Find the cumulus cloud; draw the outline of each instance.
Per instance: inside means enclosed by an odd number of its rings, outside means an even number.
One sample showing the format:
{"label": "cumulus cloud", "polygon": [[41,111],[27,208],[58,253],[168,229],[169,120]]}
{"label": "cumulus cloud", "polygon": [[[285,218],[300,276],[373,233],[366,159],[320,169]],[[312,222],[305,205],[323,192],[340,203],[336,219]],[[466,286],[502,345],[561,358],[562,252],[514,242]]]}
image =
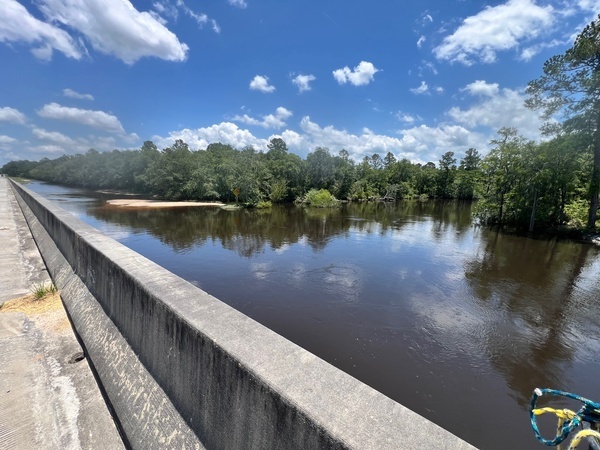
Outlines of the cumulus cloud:
{"label": "cumulus cloud", "polygon": [[44,60],[50,60],[52,56],[53,50],[59,51],[69,58],[80,59],[84,53],[80,47],[70,35],[65,31],[51,24],[42,21],[36,18],[29,13],[26,8],[15,0],[2,0],[0,10],[0,42],[25,42],[36,46],[32,51],[37,58]]}
{"label": "cumulus cloud", "polygon": [[59,145],[49,144],[44,144],[46,145],[41,145],[35,146],[29,149],[29,150],[39,154],[59,154],[66,153],[64,148],[63,147]]}
{"label": "cumulus cloud", "polygon": [[448,151],[455,151],[458,149],[465,149],[472,147],[481,149],[487,147],[487,138],[477,133],[471,131],[460,125],[446,124],[435,127],[430,127],[426,125],[422,125],[412,128],[399,130],[398,134],[402,136],[402,144],[403,148],[410,149],[418,156],[418,162],[437,161],[441,155]]}
{"label": "cumulus cloud", "polygon": [[189,145],[193,149],[204,149],[211,143],[219,143],[227,144],[239,149],[248,146],[263,150],[267,149],[268,140],[255,137],[249,130],[240,129],[236,124],[229,122],[224,122],[207,127],[192,129],[186,129],[170,132],[167,137],[153,136],[152,139],[159,148],[165,148],[171,146],[177,139],[181,139]]}
{"label": "cumulus cloud", "polygon": [[90,94],[82,94],[75,91],[71,89],[68,88],[63,90],[63,95],[66,97],[77,99],[88,100],[94,101],[94,97]]}
{"label": "cumulus cloud", "polygon": [[292,79],[292,83],[296,85],[298,88],[300,93],[311,90],[310,82],[317,80],[315,76],[311,74],[307,75],[300,74],[298,75]]}
{"label": "cumulus cloud", "polygon": [[469,127],[476,127],[481,126],[488,127],[494,132],[503,127],[507,126],[516,127],[520,133],[531,139],[540,139],[539,129],[542,122],[537,112],[527,109],[524,105],[525,96],[523,91],[505,88],[501,89],[497,84],[478,80],[461,89],[476,98],[475,102],[466,108],[452,107],[447,114],[455,121]]}
{"label": "cumulus cloud", "polygon": [[287,129],[280,133],[274,134],[265,139],[254,136],[249,130],[239,128],[235,123],[225,122],[207,127],[195,129],[186,129],[170,132],[167,137],[153,136],[153,140],[160,149],[172,145],[175,140],[182,139],[194,149],[204,149],[211,143],[221,142],[240,149],[246,146],[251,146],[258,150],[266,150],[269,142],[272,138],[279,137],[283,139],[291,150],[303,157],[309,152],[320,146],[329,148],[334,155],[344,148],[348,151],[352,158],[358,161],[374,153],[384,154],[391,151],[398,159],[405,158],[415,162],[437,161],[444,152],[472,147],[485,150],[489,138],[479,133],[471,131],[460,125],[452,124],[443,124],[437,127],[430,127],[423,125],[397,131],[394,135],[379,134],[365,128],[359,133],[353,133],[331,126],[322,126],[305,116],[300,121],[298,131]]}
{"label": "cumulus cloud", "polygon": [[9,136],[4,135],[0,135],[0,145],[15,143],[17,140]]}
{"label": "cumulus cloud", "polygon": [[258,126],[269,129],[270,128],[279,129],[286,125],[285,121],[293,115],[292,112],[283,107],[277,107],[275,114],[271,114],[263,116],[261,120],[256,119],[251,117],[246,114],[242,115],[243,116],[236,115],[232,120],[250,125]]}
{"label": "cumulus cloud", "polygon": [[529,41],[545,33],[554,23],[554,9],[551,5],[541,6],[537,5],[531,0],[510,0],[506,3],[492,7],[487,7],[476,15],[466,18],[454,33],[444,38],[442,44],[435,48],[434,53],[438,59],[472,65],[475,59],[487,63],[495,62],[497,52],[507,50],[518,47],[521,43]]}
{"label": "cumulus cloud", "polygon": [[396,118],[400,121],[407,124],[411,124],[414,123],[417,119],[420,120],[422,119],[418,116],[414,116],[410,114],[400,111],[398,111],[395,115]]}
{"label": "cumulus cloud", "polygon": [[72,146],[76,144],[74,140],[67,136],[61,133],[57,132],[47,131],[43,129],[39,128],[33,128],[32,133],[36,138],[41,140],[51,142],[57,145]]}
{"label": "cumulus cloud", "polygon": [[422,81],[420,86],[416,88],[411,88],[410,91],[415,94],[419,95],[420,94],[427,94],[429,91],[429,87],[425,81]]}
{"label": "cumulus cloud", "polygon": [[148,12],[140,12],[127,0],[40,0],[39,8],[50,22],[59,23],[76,30],[83,35],[95,50],[107,54],[113,55],[130,65],[143,57],[155,57],[170,61],[185,61],[189,46],[180,42],[175,34],[168,29],[154,16]]}
{"label": "cumulus cloud", "polygon": [[237,7],[242,8],[242,9],[247,7],[247,4],[245,0],[228,0],[229,4],[230,4]]}
{"label": "cumulus cloud", "polygon": [[352,70],[347,66],[332,72],[335,79],[340,85],[342,84],[349,83],[356,86],[366,85],[373,81],[375,73],[380,71],[370,62],[362,61]]}
{"label": "cumulus cloud", "polygon": [[495,96],[499,91],[499,85],[496,83],[488,83],[483,80],[477,80],[474,82],[469,84],[460,90],[466,92],[472,95],[479,95],[491,97]]}
{"label": "cumulus cloud", "polygon": [[10,107],[0,107],[0,122],[4,121],[5,122],[10,122],[20,124],[25,124],[26,120],[25,115],[18,110]]}
{"label": "cumulus cloud", "polygon": [[88,110],[70,107],[65,107],[55,103],[45,104],[38,112],[38,115],[45,118],[68,121],[115,133],[124,133],[124,129],[116,116],[107,113],[103,111]]}
{"label": "cumulus cloud", "polygon": [[275,87],[269,84],[269,78],[265,76],[260,75],[256,75],[250,82],[250,90],[257,90],[266,93],[273,93],[276,89]]}

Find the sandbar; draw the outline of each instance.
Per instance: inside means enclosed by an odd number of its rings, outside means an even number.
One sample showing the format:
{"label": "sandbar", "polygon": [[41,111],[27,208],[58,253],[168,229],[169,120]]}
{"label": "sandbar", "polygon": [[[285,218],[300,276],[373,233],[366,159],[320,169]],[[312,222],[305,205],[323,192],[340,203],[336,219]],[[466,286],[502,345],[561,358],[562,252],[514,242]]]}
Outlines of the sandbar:
{"label": "sandbar", "polygon": [[121,207],[142,208],[162,208],[185,207],[204,207],[208,206],[219,207],[225,204],[218,202],[208,202],[186,201],[166,201],[154,200],[132,199],[111,199],[113,200],[106,200],[109,205]]}

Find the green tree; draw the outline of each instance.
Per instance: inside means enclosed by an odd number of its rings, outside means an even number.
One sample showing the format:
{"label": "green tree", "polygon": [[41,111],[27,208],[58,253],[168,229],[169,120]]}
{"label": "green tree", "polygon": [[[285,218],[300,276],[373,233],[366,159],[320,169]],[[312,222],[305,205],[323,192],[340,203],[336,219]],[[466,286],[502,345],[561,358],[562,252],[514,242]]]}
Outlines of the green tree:
{"label": "green tree", "polygon": [[319,189],[329,189],[333,183],[334,165],[334,160],[327,148],[317,147],[314,152],[308,154],[307,156],[306,163],[310,186]]}
{"label": "green tree", "polygon": [[439,169],[437,175],[437,182],[436,193],[439,198],[452,198],[454,193],[454,181],[456,173],[456,158],[454,158],[454,152],[448,150],[439,161]]}
{"label": "green tree", "polygon": [[498,131],[500,137],[491,141],[494,146],[482,162],[484,182],[484,198],[477,206],[477,214],[484,222],[495,223],[504,223],[506,220],[505,216],[506,204],[515,185],[522,174],[520,170],[522,150],[527,141],[519,135],[516,129],[504,127]]}
{"label": "green tree", "polygon": [[456,196],[461,199],[471,200],[476,197],[476,191],[480,182],[481,174],[480,168],[481,158],[477,150],[470,147],[466,152],[464,158],[461,159],[456,176]]}
{"label": "green tree", "polygon": [[558,114],[566,119],[565,124],[589,134],[593,155],[593,159],[588,194],[589,198],[588,227],[595,228],[599,203],[600,185],[600,14],[597,19],[586,26],[576,39],[572,47],[563,54],[554,56],[545,62],[542,76],[529,83],[526,91],[529,96],[525,105],[533,109],[542,109],[546,119]]}

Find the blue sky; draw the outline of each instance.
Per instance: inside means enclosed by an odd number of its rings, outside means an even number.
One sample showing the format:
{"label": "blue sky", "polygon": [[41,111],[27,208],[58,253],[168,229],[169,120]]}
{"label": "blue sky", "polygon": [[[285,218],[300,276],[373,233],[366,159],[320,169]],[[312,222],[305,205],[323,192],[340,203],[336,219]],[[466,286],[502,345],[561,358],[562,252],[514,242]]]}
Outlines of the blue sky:
{"label": "blue sky", "polygon": [[239,149],[249,144],[262,151],[272,137],[283,137],[291,151],[303,157],[318,146],[328,147],[334,155],[345,147],[356,161],[374,153],[391,153],[418,162],[437,161],[445,151],[454,151],[459,158],[471,146],[485,154],[498,128],[512,125],[528,138],[539,139],[539,115],[522,107],[527,82],[540,76],[544,60],[569,48],[578,32],[600,12],[600,0],[516,0],[483,2],[475,0],[429,0],[402,2],[395,0],[205,0],[0,0],[0,166],[11,160],[53,158],[94,148],[100,151],[140,147],[144,140],[153,140],[161,149],[182,138],[193,149],[202,149],[212,142],[225,142]]}

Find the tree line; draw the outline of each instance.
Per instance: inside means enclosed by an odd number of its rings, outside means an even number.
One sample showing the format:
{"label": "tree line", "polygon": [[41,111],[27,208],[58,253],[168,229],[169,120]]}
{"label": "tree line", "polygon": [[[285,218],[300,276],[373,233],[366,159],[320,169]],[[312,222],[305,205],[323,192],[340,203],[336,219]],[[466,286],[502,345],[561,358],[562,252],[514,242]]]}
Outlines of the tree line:
{"label": "tree line", "polygon": [[99,153],[92,149],[83,154],[69,155],[37,161],[11,161],[1,169],[8,175],[100,190],[106,189],[151,195],[170,200],[217,200],[227,202],[239,201],[254,206],[260,201],[291,202],[303,198],[310,189],[325,189],[339,199],[354,201],[414,199],[479,199],[475,214],[484,222],[517,225],[529,224],[532,213],[539,224],[552,227],[572,223],[583,227],[587,203],[584,196],[591,160],[589,153],[580,149],[587,145],[585,135],[572,133],[558,136],[549,141],[538,143],[526,140],[514,128],[502,128],[488,155],[482,157],[476,149],[468,148],[459,162],[452,151],[446,152],[437,163],[417,164],[405,159],[398,160],[390,151],[383,158],[376,153],[356,163],[345,149],[334,155],[327,148],[318,147],[304,159],[289,151],[282,138],[272,138],[265,153],[249,147],[238,150],[229,145],[218,143],[210,144],[206,149],[194,151],[183,141],[178,140],[171,146],[160,151],[152,141],[146,141],[140,149]]}
{"label": "tree line", "polygon": [[289,151],[283,139],[275,138],[270,141],[267,152],[257,151],[250,146],[239,150],[227,144],[213,143],[205,149],[193,151],[183,140],[178,140],[171,146],[160,151],[152,141],[146,141],[140,149],[99,153],[92,148],[84,154],[64,155],[55,159],[45,158],[39,161],[11,161],[0,170],[8,175],[93,189],[107,189],[152,195],[170,200],[218,200],[228,202],[237,200],[252,205],[260,201],[291,202],[304,197],[310,189],[326,190],[339,199],[353,201],[377,200],[393,200],[405,198],[449,198],[476,199],[481,159],[476,149],[469,149],[458,166],[453,152],[445,153],[438,163],[417,164],[405,159],[399,160],[390,152],[383,158],[376,153],[356,163],[345,149],[334,155],[327,148],[318,147],[304,159]]}
{"label": "tree line", "polygon": [[334,155],[327,148],[318,147],[304,159],[290,152],[282,138],[272,138],[265,153],[248,146],[240,150],[221,143],[212,143],[205,149],[193,151],[181,140],[160,151],[152,141],[146,141],[140,149],[100,153],[91,148],[86,154],[66,155],[52,160],[8,162],[0,171],[10,175],[94,189],[109,189],[148,194],[171,200],[203,200],[240,201],[250,206],[267,201],[276,203],[302,200],[310,190],[326,190],[338,199],[357,201],[425,198],[479,200],[474,213],[481,222],[527,228],[596,228],[600,188],[600,14],[597,20],[588,25],[564,54],[553,57],[544,64],[543,75],[528,84],[526,106],[541,110],[549,121],[542,129],[547,139],[541,142],[528,141],[513,128],[500,128],[489,153],[483,158],[476,149],[468,148],[459,162],[452,151],[446,152],[437,163],[416,164],[406,159],[398,160],[390,151],[383,157],[376,153],[355,162],[345,149]]}

